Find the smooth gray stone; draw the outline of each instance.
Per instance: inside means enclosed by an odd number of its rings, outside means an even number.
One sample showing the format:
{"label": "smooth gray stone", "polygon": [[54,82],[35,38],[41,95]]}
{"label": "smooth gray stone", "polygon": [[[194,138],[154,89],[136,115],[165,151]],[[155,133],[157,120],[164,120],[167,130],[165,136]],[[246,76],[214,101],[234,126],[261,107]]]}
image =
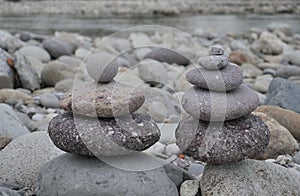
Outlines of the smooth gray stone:
{"label": "smooth gray stone", "polygon": [[141,196],[139,195],[148,196],[177,196],[178,192],[176,186],[168,177],[164,169],[160,168],[144,171],[131,171],[123,170],[110,166],[96,158],[87,157],[69,154],[64,154],[49,162],[42,167],[37,177],[36,184],[36,195],[42,195],[49,196],[55,193],[58,195],[83,196],[89,196],[93,195],[102,196],[111,196],[115,195],[122,196]]}
{"label": "smooth gray stone", "polygon": [[161,62],[165,62],[169,64],[173,64],[174,63],[180,65],[188,65],[190,62],[190,60],[175,51],[169,49],[157,47],[158,48],[155,48],[150,52],[146,54],[143,58],[144,59],[153,59]]}
{"label": "smooth gray stone", "polygon": [[41,105],[47,108],[59,108],[60,106],[60,102],[58,98],[58,97],[55,96],[55,95],[48,93],[46,93],[40,96],[40,101]]}
{"label": "smooth gray stone", "polygon": [[48,51],[51,56],[56,59],[57,58],[58,58],[61,56],[66,55],[70,56],[73,52],[74,51],[73,46],[69,43],[65,41],[57,39],[51,38],[53,39],[47,39],[43,41],[43,48]]}
{"label": "smooth gray stone", "polygon": [[25,46],[21,48],[17,51],[22,55],[23,55],[27,57],[29,56],[31,57],[35,57],[42,61],[43,62],[49,62],[51,58],[49,53],[45,50],[44,49],[37,46]]}
{"label": "smooth gray stone", "polygon": [[272,195],[276,196],[287,195],[299,195],[300,191],[300,177],[299,172],[293,169],[288,169],[277,164],[272,163],[263,161],[249,160],[245,160],[240,162],[220,165],[208,165],[206,166],[202,177],[200,182],[200,186],[202,195]]}
{"label": "smooth gray stone", "polygon": [[16,53],[16,59],[15,68],[17,72],[23,88],[33,91],[33,90],[40,89],[40,87],[38,75],[36,71],[31,65],[30,61],[24,56],[20,54]]}
{"label": "smooth gray stone", "polygon": [[14,72],[10,66],[8,64],[8,59],[13,59],[8,53],[0,48],[0,89],[5,88],[13,88],[14,84]]}
{"label": "smooth gray stone", "polygon": [[182,104],[185,111],[197,119],[200,119],[206,121],[221,121],[235,119],[249,114],[256,109],[259,104],[259,99],[257,94],[251,89],[245,85],[241,85],[241,86],[234,90],[229,92],[222,92],[210,91],[196,87],[192,87],[183,95],[182,100]]}
{"label": "smooth gray stone", "polygon": [[227,66],[228,62],[228,57],[224,55],[209,55],[211,56],[200,57],[198,61],[199,65],[206,69],[211,70],[218,70],[223,69]]}
{"label": "smooth gray stone", "polygon": [[292,76],[300,76],[300,67],[298,66],[286,65],[288,66],[285,66],[276,70],[276,76],[279,77],[286,78],[286,79]]}
{"label": "smooth gray stone", "polygon": [[287,109],[300,113],[300,98],[299,100],[300,94],[300,85],[292,82],[288,80],[280,78],[274,78],[271,83],[269,87],[268,92],[266,95],[267,97],[265,101],[265,105],[272,105],[279,106],[283,108]]}
{"label": "smooth gray stone", "polygon": [[176,131],[176,142],[182,152],[198,160],[214,164],[221,164],[227,162],[234,162],[239,161],[248,157],[252,157],[263,151],[267,146],[269,142],[270,134],[269,130],[260,117],[250,114],[248,116],[233,120],[222,122],[208,122],[194,119],[191,117],[184,118],[180,123]]}
{"label": "smooth gray stone", "polygon": [[8,188],[2,187],[0,187],[0,195],[3,196],[22,196],[16,191],[12,190]]}
{"label": "smooth gray stone", "polygon": [[231,63],[228,63],[227,67],[223,69],[219,70],[209,70],[202,68],[198,68],[190,70],[186,75],[186,79],[191,83],[198,87],[208,89],[212,91],[231,91],[239,87],[243,81],[243,74],[240,68],[235,65]]}

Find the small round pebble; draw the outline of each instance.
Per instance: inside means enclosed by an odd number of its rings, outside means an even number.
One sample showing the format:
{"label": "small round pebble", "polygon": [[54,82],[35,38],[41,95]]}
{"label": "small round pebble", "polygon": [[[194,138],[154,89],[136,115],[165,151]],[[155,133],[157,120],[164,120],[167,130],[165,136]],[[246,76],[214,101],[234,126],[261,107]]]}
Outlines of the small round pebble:
{"label": "small round pebble", "polygon": [[86,65],[88,73],[95,81],[100,82],[111,82],[118,72],[118,64],[116,58],[115,60],[115,56],[109,53],[105,52],[100,52],[102,53],[92,54],[88,56],[87,64]]}
{"label": "small round pebble", "polygon": [[177,144],[183,153],[194,158],[194,159],[209,163],[218,164],[222,164],[226,162],[234,162],[255,156],[261,152],[267,147],[270,138],[270,134],[269,130],[260,117],[250,114],[248,116],[233,120],[223,122],[211,122],[196,120],[191,117],[186,118],[181,121],[176,131]]}
{"label": "small round pebble", "polygon": [[73,117],[73,113],[64,113],[66,114],[59,115],[53,118],[49,124],[48,130],[50,138],[57,147],[66,152],[89,156],[118,156],[132,153],[134,151],[142,151],[148,148],[157,142],[160,137],[160,132],[158,127],[148,114],[135,113],[131,116],[127,116],[115,119],[116,118],[95,118],[80,116]]}
{"label": "small round pebble", "polygon": [[218,70],[223,69],[227,66],[228,62],[228,57],[224,55],[210,55],[212,56],[207,56],[199,58],[198,62],[200,66],[201,66],[206,69],[211,70]]}
{"label": "small round pebble", "polygon": [[196,163],[193,163],[189,166],[188,171],[188,172],[195,176],[198,176],[202,174],[204,170],[204,165]]}
{"label": "small round pebble", "polygon": [[59,108],[60,104],[60,102],[58,98],[54,95],[49,93],[46,93],[40,96],[40,101],[41,105],[47,108]]}
{"label": "small round pebble", "polygon": [[211,47],[210,50],[210,54],[213,55],[223,55],[224,53],[224,48],[222,46],[218,45],[215,45]]}

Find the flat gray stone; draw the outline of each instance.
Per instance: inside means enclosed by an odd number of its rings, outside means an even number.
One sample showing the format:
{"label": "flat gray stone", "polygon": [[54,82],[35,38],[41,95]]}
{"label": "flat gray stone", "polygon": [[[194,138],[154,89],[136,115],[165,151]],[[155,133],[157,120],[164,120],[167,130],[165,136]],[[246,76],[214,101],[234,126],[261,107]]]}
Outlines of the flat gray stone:
{"label": "flat gray stone", "polygon": [[35,132],[33,133],[27,134],[16,139],[7,145],[4,149],[0,151],[0,183],[9,183],[16,184],[22,187],[27,187],[31,188],[33,186],[37,171],[39,170],[42,165],[64,152],[55,147],[48,136],[47,132]]}
{"label": "flat gray stone", "polygon": [[85,157],[77,155],[66,154],[60,156],[44,165],[41,169],[37,177],[36,186],[35,190],[37,195],[53,195],[54,192],[58,195],[87,196],[95,195],[102,196],[114,195],[123,196],[141,196],[139,195],[148,196],[178,196],[178,192],[176,186],[168,177],[164,169],[160,168],[144,171],[133,171],[121,170],[106,164],[96,158]]}
{"label": "flat gray stone", "polygon": [[265,105],[272,105],[279,106],[283,108],[287,109],[300,113],[300,98],[299,100],[300,94],[300,85],[292,82],[288,80],[280,78],[274,78],[271,83],[268,90],[267,97],[265,101]]}
{"label": "flat gray stone", "polygon": [[292,169],[288,169],[279,165],[272,163],[263,161],[249,160],[245,160],[240,162],[220,165],[207,165],[205,168],[204,173],[201,179],[200,184],[202,195],[272,195],[276,196],[287,195],[299,195],[300,191],[300,177],[299,172]]}
{"label": "flat gray stone", "polygon": [[40,89],[40,87],[38,75],[36,70],[32,67],[30,62],[25,56],[18,54],[16,54],[16,59],[15,68],[17,72],[23,88],[33,91],[33,90]]}
{"label": "flat gray stone", "polygon": [[144,103],[145,99],[143,93],[139,90],[133,87],[113,81],[109,83],[89,83],[82,85],[74,86],[72,92],[66,93],[61,103],[61,107],[67,111],[86,116],[94,117],[98,116],[99,117],[107,118],[121,116],[131,113],[137,110]]}
{"label": "flat gray stone", "polygon": [[182,104],[185,111],[197,119],[208,121],[219,121],[235,119],[249,114],[256,109],[259,103],[259,99],[257,94],[255,92],[245,85],[241,85],[241,86],[234,90],[229,92],[222,92],[210,91],[196,87],[192,87],[183,95],[182,100]]}
{"label": "flat gray stone", "polygon": [[51,58],[48,52],[44,50],[44,49],[37,46],[25,46],[18,50],[18,51],[20,54],[25,56],[28,57],[28,56],[35,57],[42,61],[42,62],[46,62],[50,61]]}
{"label": "flat gray stone", "polygon": [[226,162],[235,162],[246,158],[255,156],[264,150],[268,146],[270,135],[267,125],[265,125],[261,118],[250,114],[249,116],[243,117],[233,120],[222,122],[211,122],[196,120],[191,117],[187,117],[181,121],[176,131],[176,142],[182,152],[198,160],[215,164],[222,164]]}
{"label": "flat gray stone", "polygon": [[116,119],[110,118],[101,119],[78,116],[73,117],[72,113],[68,113],[60,115],[53,118],[48,127],[49,136],[57,147],[67,152],[90,156],[115,156],[129,154],[135,151],[142,151],[148,148],[157,142],[160,136],[160,132],[158,128],[148,115],[139,113],[132,114],[131,120],[128,116]]}
{"label": "flat gray stone", "polygon": [[223,69],[227,66],[228,62],[228,57],[224,55],[209,55],[211,56],[200,57],[198,61],[199,65],[206,69],[211,70],[218,70]]}
{"label": "flat gray stone", "polygon": [[0,136],[7,136],[10,138],[14,139],[20,136],[30,133],[26,126],[23,123],[17,116],[15,112],[13,111],[11,107],[5,104],[0,104],[0,121],[1,127],[0,132]]}
{"label": "flat gray stone", "polygon": [[235,89],[240,86],[243,81],[243,74],[240,68],[235,65],[231,63],[228,63],[227,67],[223,69],[219,70],[209,70],[202,68],[198,68],[190,70],[186,75],[186,79],[191,83],[198,87],[208,89],[212,91],[231,91]]}

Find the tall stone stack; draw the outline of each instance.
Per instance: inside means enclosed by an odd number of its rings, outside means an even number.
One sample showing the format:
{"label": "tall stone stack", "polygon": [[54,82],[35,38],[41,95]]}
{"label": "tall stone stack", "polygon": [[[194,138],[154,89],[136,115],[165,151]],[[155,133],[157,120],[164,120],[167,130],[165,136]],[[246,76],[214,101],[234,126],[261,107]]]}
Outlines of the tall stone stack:
{"label": "tall stone stack", "polygon": [[190,115],[182,119],[176,131],[177,144],[184,153],[198,160],[214,164],[219,164],[227,162],[234,162],[253,157],[265,149],[269,142],[269,130],[260,117],[250,114],[255,110],[259,103],[259,99],[256,93],[247,86],[242,84],[243,78],[242,71],[235,64],[228,62],[228,58],[224,53],[224,49],[220,46],[212,46],[209,55],[199,59],[200,66],[186,73],[186,79],[195,86],[191,87],[182,97],[182,102],[184,110]]}
{"label": "tall stone stack", "polygon": [[129,154],[138,151],[142,151],[148,148],[158,141],[160,136],[160,132],[158,127],[149,115],[135,111],[141,107],[145,99],[141,91],[132,87],[117,82],[112,79],[117,75],[118,66],[113,62],[103,68],[100,64],[105,65],[114,57],[106,53],[102,54],[91,55],[87,63],[87,70],[89,74],[95,81],[82,85],[75,86],[72,92],[66,94],[61,103],[61,107],[68,112],[57,116],[50,122],[48,129],[49,135],[54,144],[62,150],[71,153],[89,156],[116,156]]}

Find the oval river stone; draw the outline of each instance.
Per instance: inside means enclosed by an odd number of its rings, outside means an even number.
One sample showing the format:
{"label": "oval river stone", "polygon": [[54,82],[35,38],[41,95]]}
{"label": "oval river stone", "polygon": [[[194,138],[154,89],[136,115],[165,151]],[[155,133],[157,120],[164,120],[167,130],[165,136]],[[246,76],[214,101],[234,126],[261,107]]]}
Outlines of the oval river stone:
{"label": "oval river stone", "polygon": [[250,114],[248,116],[233,120],[223,122],[211,122],[196,120],[191,117],[187,117],[180,122],[176,132],[176,142],[178,146],[183,152],[197,160],[215,164],[221,164],[227,162],[235,162],[250,157],[250,158],[262,152],[267,146],[269,142],[270,134],[269,130],[260,117]]}
{"label": "oval river stone", "polygon": [[225,55],[209,55],[211,56],[200,57],[198,61],[199,65],[206,69],[212,70],[216,70],[223,69],[227,66],[228,62],[228,57]]}
{"label": "oval river stone", "polygon": [[196,87],[192,87],[186,92],[184,94],[182,98],[182,103],[184,110],[195,118],[207,121],[221,121],[235,119],[249,114],[256,109],[259,103],[259,99],[257,94],[247,86],[243,85],[234,90],[229,92],[224,92],[210,91]]}
{"label": "oval river stone", "polygon": [[61,106],[64,110],[68,111],[85,116],[96,117],[96,116],[106,118],[122,116],[127,114],[132,113],[142,106],[141,105],[145,102],[145,98],[142,91],[130,86],[118,83],[118,82],[113,81],[109,83],[90,83],[80,86],[74,87],[73,91],[66,94],[61,102]]}
{"label": "oval river stone", "polygon": [[74,118],[72,113],[66,113],[54,117],[49,124],[48,130],[50,138],[57,147],[66,152],[90,156],[115,156],[129,154],[134,151],[142,151],[148,148],[158,141],[160,137],[160,132],[158,127],[148,114],[136,113],[116,119],[114,118],[93,118],[76,115]]}
{"label": "oval river stone", "polygon": [[240,86],[243,81],[243,74],[240,68],[235,65],[236,64],[228,63],[227,67],[221,70],[209,70],[202,68],[196,68],[189,71],[186,75],[186,79],[191,83],[197,86],[198,87],[208,89],[214,91],[231,91],[235,89]]}

